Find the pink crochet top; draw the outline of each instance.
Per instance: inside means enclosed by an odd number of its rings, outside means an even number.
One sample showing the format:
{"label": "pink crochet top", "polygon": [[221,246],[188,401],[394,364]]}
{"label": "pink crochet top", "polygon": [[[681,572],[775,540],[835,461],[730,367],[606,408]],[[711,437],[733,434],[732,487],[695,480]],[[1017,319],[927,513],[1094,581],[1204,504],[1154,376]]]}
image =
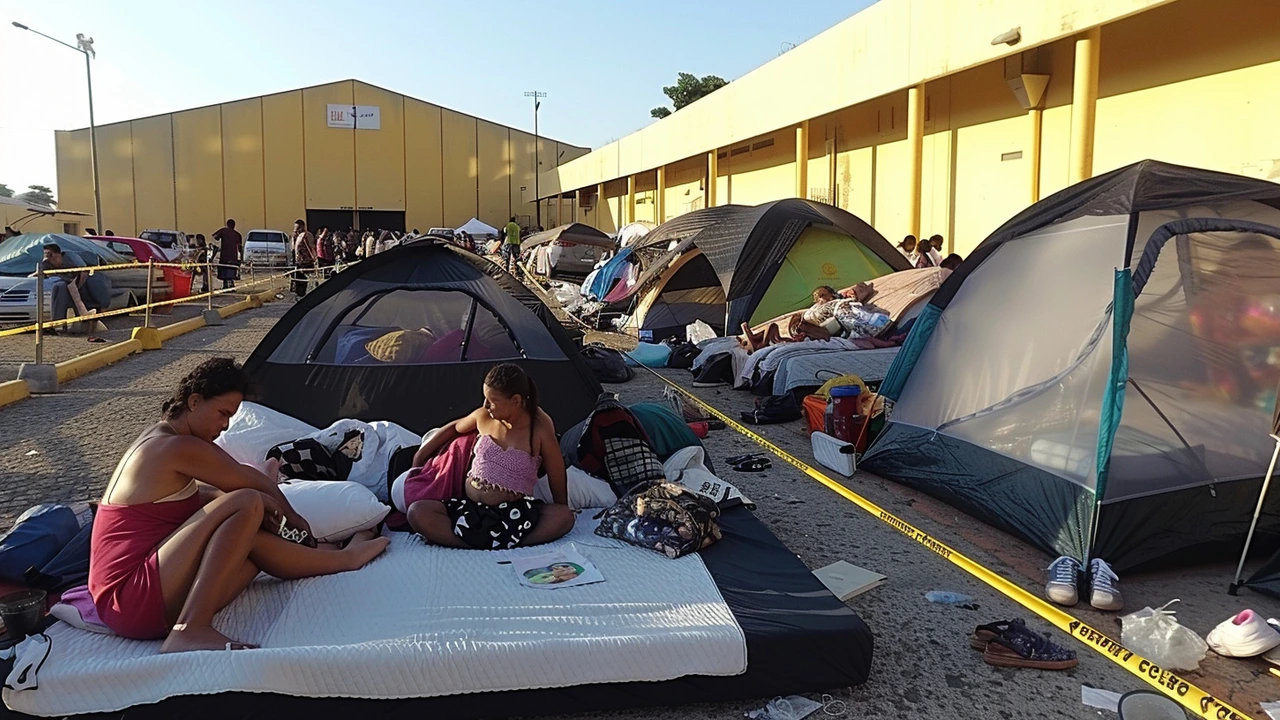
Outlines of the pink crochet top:
{"label": "pink crochet top", "polygon": [[532,496],[537,482],[540,459],[518,448],[504,448],[499,445],[488,435],[482,435],[477,443],[470,473],[471,477],[494,486],[525,496]]}

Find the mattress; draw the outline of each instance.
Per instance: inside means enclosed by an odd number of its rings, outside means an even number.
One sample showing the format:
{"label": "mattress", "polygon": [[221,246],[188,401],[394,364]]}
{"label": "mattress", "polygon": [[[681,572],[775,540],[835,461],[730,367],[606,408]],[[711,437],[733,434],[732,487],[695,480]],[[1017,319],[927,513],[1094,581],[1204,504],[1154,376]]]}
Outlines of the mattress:
{"label": "mattress", "polygon": [[[276,719],[300,714],[377,713],[379,717],[398,713],[456,718],[555,714],[768,697],[846,687],[863,683],[869,675],[873,646],[871,633],[863,621],[825,589],[806,567],[745,508],[737,508],[721,515],[722,541],[698,554],[746,639],[747,672],[735,675],[688,674],[670,680],[611,682],[406,699],[369,699],[300,697],[278,693],[226,692],[213,696],[176,696],[152,705],[138,705],[112,718],[187,718],[256,717]],[[626,664],[620,649],[599,660],[601,665]],[[544,592],[555,600],[561,592],[587,590],[592,586]],[[595,548],[587,546],[581,550],[595,561]],[[667,587],[670,577],[664,572],[659,585]],[[672,561],[653,555],[670,570]]]}
{"label": "mattress", "polygon": [[817,386],[838,375],[851,374],[856,375],[868,383],[882,382],[901,348],[885,348],[794,355],[783,359],[774,371],[772,395],[782,395],[798,387]]}

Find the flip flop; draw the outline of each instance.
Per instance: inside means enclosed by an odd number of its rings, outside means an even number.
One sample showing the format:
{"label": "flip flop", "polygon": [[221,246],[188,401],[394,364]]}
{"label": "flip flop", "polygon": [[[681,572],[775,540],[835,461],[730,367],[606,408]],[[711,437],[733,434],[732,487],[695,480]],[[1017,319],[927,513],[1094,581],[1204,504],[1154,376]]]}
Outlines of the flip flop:
{"label": "flip flop", "polygon": [[726,464],[731,466],[739,464],[749,460],[767,457],[765,453],[760,452],[758,453],[752,453],[734,456],[725,459]]}
{"label": "flip flop", "polygon": [[87,342],[97,344],[106,343],[107,341],[106,339],[101,337],[94,336],[87,338]]}
{"label": "flip flop", "polygon": [[773,463],[767,458],[753,458],[755,459],[745,460],[733,465],[734,470],[740,472],[760,472],[771,468]]}

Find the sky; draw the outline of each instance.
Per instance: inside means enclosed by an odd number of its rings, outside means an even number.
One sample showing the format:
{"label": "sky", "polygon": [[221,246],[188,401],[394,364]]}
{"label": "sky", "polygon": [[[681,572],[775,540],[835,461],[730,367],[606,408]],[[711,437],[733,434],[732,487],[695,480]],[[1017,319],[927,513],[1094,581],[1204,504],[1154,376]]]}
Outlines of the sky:
{"label": "sky", "polygon": [[409,0],[315,1],[173,0],[0,0],[0,95],[9,111],[0,115],[0,182],[21,193],[31,183],[57,188],[53,130],[88,126],[88,108],[83,55],[10,25],[13,20],[74,45],[77,32],[93,38],[98,57],[93,62],[94,113],[98,125],[352,78],[510,126],[532,131],[532,106],[523,92],[536,89],[547,93],[538,117],[541,135],[596,148],[649,124],[649,109],[669,102],[660,89],[682,72],[735,79],[871,4],[872,0],[675,0],[621,1]]}

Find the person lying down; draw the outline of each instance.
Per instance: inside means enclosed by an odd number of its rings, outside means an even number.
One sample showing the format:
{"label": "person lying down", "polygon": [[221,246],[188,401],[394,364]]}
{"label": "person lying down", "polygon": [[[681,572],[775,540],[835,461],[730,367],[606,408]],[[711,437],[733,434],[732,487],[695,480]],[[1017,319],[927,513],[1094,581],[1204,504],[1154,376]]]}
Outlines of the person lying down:
{"label": "person lying down", "polygon": [[[420,467],[460,436],[480,433],[465,484],[465,496],[444,501],[422,499],[412,503],[406,513],[411,528],[430,543],[454,548],[501,549],[545,543],[564,536],[573,528],[575,516],[568,506],[566,470],[551,418],[538,406],[538,390],[533,380],[517,365],[506,363],[494,366],[484,378],[484,406],[442,428],[416,452],[412,466]],[[553,501],[551,505],[532,498],[540,468],[545,468]]]}
{"label": "person lying down", "polygon": [[264,473],[235,461],[212,441],[225,430],[249,389],[249,377],[232,359],[215,358],[204,361],[185,377],[162,408],[163,420],[140,435],[123,455],[104,493],[92,529],[88,587],[100,618],[116,635],[141,640],[164,639],[160,652],[245,649],[252,646],[229,639],[211,627],[214,614],[231,603],[261,571],[282,579],[304,578],[358,569],[382,553],[390,542],[369,532],[352,538],[344,547],[310,547],[284,539],[275,533],[304,530],[310,538],[310,528],[289,504],[276,483],[277,469],[272,460]]}

